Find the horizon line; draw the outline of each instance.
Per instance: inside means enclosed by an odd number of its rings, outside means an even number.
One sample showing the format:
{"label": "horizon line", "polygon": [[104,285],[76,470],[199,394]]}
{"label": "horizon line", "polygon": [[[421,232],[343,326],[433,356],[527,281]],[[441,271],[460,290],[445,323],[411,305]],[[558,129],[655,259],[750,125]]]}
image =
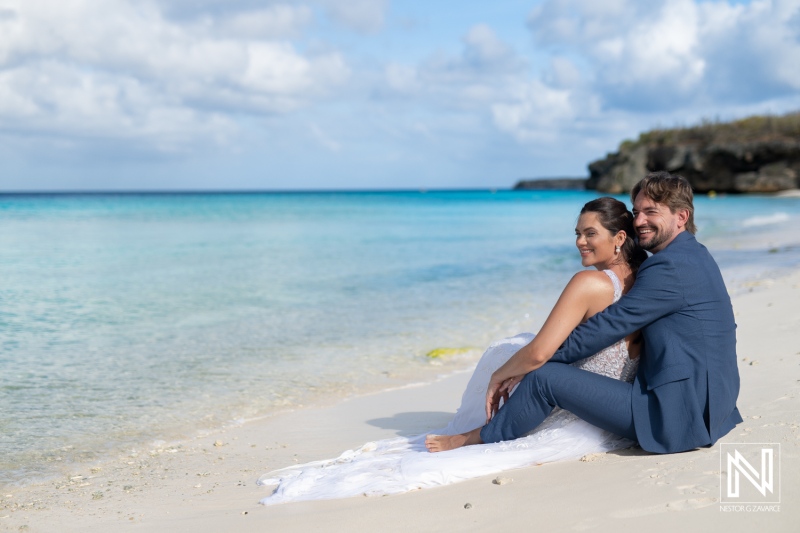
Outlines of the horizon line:
{"label": "horizon line", "polygon": [[[0,191],[0,196],[31,196],[106,195],[170,195],[185,194],[189,195],[232,194],[338,194],[368,193],[372,194],[391,193],[468,192],[491,192],[512,191],[529,192],[533,189],[516,189],[512,187],[485,187],[463,188],[421,188],[385,189],[166,189],[162,190],[144,189],[105,190],[99,189],[75,190],[22,190]],[[577,189],[539,189],[538,192],[545,191],[581,191]]]}

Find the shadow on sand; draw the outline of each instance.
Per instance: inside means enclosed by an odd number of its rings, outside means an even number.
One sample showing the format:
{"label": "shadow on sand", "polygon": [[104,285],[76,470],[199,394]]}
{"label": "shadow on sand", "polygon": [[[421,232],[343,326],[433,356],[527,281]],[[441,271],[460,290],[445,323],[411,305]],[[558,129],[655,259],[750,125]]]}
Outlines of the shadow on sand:
{"label": "shadow on sand", "polygon": [[408,412],[406,413],[399,413],[391,417],[371,419],[366,422],[371,425],[383,429],[394,430],[398,436],[407,436],[416,435],[429,432],[432,430],[445,427],[453,417],[453,413],[449,412]]}

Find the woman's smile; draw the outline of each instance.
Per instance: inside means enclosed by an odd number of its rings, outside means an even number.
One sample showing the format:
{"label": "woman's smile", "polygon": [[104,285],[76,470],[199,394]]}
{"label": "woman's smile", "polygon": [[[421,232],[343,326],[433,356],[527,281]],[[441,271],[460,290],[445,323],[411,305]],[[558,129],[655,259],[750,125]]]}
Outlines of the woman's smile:
{"label": "woman's smile", "polygon": [[613,237],[602,225],[596,213],[591,212],[580,215],[576,230],[576,246],[580,254],[582,265],[586,267],[606,268],[615,258],[614,245]]}

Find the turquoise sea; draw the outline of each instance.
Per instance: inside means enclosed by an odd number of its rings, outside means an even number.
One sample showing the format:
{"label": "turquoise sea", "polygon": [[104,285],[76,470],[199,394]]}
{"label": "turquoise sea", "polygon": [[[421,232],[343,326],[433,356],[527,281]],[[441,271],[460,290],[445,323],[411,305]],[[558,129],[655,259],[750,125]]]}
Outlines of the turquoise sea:
{"label": "turquoise sea", "polygon": [[[492,339],[538,328],[570,275],[581,268],[574,246],[574,226],[580,206],[597,195],[591,192],[437,192],[0,195],[0,484],[28,482],[59,474],[76,460],[99,460],[118,451],[147,446],[155,440],[174,440],[282,410],[422,380],[469,365]],[[729,196],[696,199],[698,238],[707,244],[723,268],[731,292],[747,290],[754,280],[798,268],[800,257],[800,198]],[[425,354],[437,348],[470,348],[461,355],[432,359]]]}

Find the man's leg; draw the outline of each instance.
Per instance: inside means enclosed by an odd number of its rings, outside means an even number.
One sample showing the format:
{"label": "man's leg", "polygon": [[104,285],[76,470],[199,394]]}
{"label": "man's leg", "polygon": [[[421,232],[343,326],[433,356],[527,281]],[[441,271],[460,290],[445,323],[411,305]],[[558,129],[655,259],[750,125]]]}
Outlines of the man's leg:
{"label": "man's leg", "polygon": [[606,377],[561,363],[549,362],[529,374],[521,381],[509,400],[480,432],[482,442],[496,442],[518,438],[539,425],[556,406],[566,409],[591,424],[632,440],[636,440],[631,407],[632,384]]}

